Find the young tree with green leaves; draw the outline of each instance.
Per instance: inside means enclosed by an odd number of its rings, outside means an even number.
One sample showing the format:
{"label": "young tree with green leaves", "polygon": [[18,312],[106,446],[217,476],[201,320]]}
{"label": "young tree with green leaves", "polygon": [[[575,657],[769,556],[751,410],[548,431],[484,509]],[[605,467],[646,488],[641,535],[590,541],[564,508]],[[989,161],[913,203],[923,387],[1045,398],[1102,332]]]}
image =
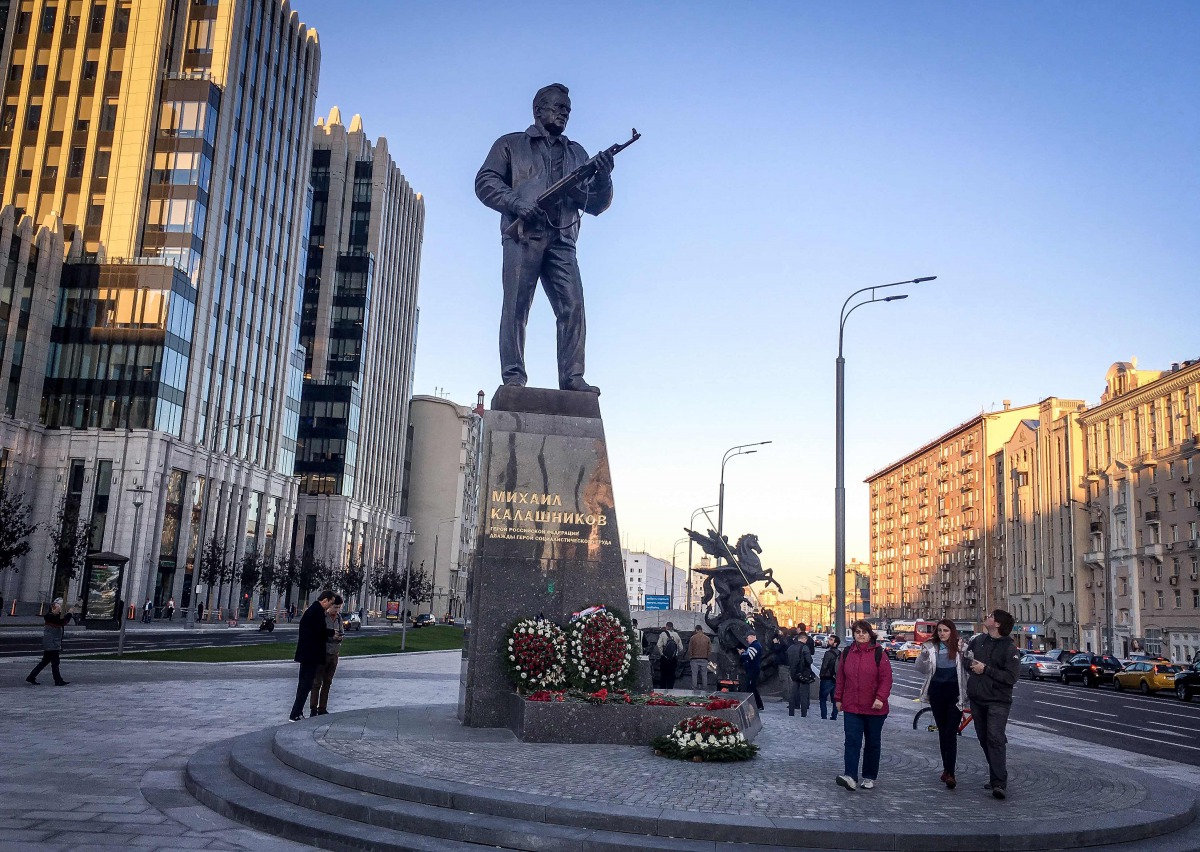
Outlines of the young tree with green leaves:
{"label": "young tree with green leaves", "polygon": [[363,586],[365,577],[365,572],[362,562],[356,559],[351,559],[344,568],[337,575],[334,579],[334,588],[341,592],[345,599],[348,608],[351,600],[356,598]]}
{"label": "young tree with green leaves", "polygon": [[0,486],[0,576],[10,569],[17,572],[16,563],[32,549],[27,538],[38,528],[39,524],[31,522],[31,509],[18,494],[12,491],[5,484]]}
{"label": "young tree with green leaves", "polygon": [[262,556],[256,551],[250,551],[243,555],[237,580],[239,581],[236,603],[231,605],[240,607],[243,595],[250,595],[247,607],[247,617],[253,614],[253,596],[258,586],[262,573]]}
{"label": "young tree with green leaves", "polygon": [[230,559],[227,546],[220,536],[215,533],[206,541],[200,560],[198,572],[199,580],[206,586],[206,610],[210,610],[212,606],[213,590],[214,586],[218,587],[229,570]]}

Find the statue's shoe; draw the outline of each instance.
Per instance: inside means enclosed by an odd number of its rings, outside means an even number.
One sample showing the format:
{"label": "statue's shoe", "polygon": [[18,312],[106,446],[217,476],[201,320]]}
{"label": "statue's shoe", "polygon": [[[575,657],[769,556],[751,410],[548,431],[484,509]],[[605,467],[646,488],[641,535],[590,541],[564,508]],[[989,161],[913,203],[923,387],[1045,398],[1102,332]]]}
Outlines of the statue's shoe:
{"label": "statue's shoe", "polygon": [[571,379],[562,386],[561,389],[571,391],[589,393],[600,395],[601,392],[599,387],[589,384],[581,377],[576,377]]}

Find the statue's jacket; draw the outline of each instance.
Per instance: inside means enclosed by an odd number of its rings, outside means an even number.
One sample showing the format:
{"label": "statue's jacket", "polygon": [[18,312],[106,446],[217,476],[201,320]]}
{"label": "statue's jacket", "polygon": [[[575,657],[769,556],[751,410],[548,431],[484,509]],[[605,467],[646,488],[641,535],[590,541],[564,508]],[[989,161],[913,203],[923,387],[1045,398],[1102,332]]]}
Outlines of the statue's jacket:
{"label": "statue's jacket", "polygon": [[[533,202],[551,185],[551,137],[535,123],[525,131],[503,135],[494,143],[476,177],[475,186],[477,196],[486,206],[501,213],[501,232],[515,220],[514,205],[519,198]],[[575,246],[579,229],[577,210],[581,209],[592,215],[599,215],[611,205],[613,192],[610,176],[595,175],[584,183],[580,191],[574,194],[566,205],[561,205],[552,218],[558,229],[558,239],[570,245]],[[589,160],[586,150],[579,144],[560,135],[558,144],[565,144],[563,174],[569,174]]]}

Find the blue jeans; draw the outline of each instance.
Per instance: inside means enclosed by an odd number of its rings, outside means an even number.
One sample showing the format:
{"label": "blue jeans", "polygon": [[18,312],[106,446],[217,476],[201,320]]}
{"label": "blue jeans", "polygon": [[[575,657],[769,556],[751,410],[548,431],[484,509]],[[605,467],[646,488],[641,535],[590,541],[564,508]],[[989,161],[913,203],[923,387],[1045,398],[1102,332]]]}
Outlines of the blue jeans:
{"label": "blue jeans", "polygon": [[[881,734],[886,715],[870,715],[847,712],[843,711],[845,738],[845,774],[857,780],[859,776],[858,772],[860,752],[862,752],[862,778],[873,780],[877,779],[881,749]],[[865,737],[865,750],[862,748]]]}
{"label": "blue jeans", "polygon": [[[819,694],[819,699],[821,715],[821,719],[836,719],[838,714],[836,703],[833,699],[836,686],[836,681],[831,679],[824,679],[820,681]],[[828,702],[828,708],[832,710],[832,715],[827,716],[827,700]]]}

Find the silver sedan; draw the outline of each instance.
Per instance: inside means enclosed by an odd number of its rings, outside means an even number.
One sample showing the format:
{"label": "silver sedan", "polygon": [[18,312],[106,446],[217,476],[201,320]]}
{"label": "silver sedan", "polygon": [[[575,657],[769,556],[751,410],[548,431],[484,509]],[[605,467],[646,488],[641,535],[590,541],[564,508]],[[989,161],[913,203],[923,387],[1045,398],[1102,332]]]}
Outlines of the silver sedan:
{"label": "silver sedan", "polygon": [[1050,657],[1041,655],[1026,654],[1021,659],[1019,669],[1019,676],[1028,678],[1032,680],[1042,680],[1043,678],[1058,679],[1060,674],[1061,664]]}

